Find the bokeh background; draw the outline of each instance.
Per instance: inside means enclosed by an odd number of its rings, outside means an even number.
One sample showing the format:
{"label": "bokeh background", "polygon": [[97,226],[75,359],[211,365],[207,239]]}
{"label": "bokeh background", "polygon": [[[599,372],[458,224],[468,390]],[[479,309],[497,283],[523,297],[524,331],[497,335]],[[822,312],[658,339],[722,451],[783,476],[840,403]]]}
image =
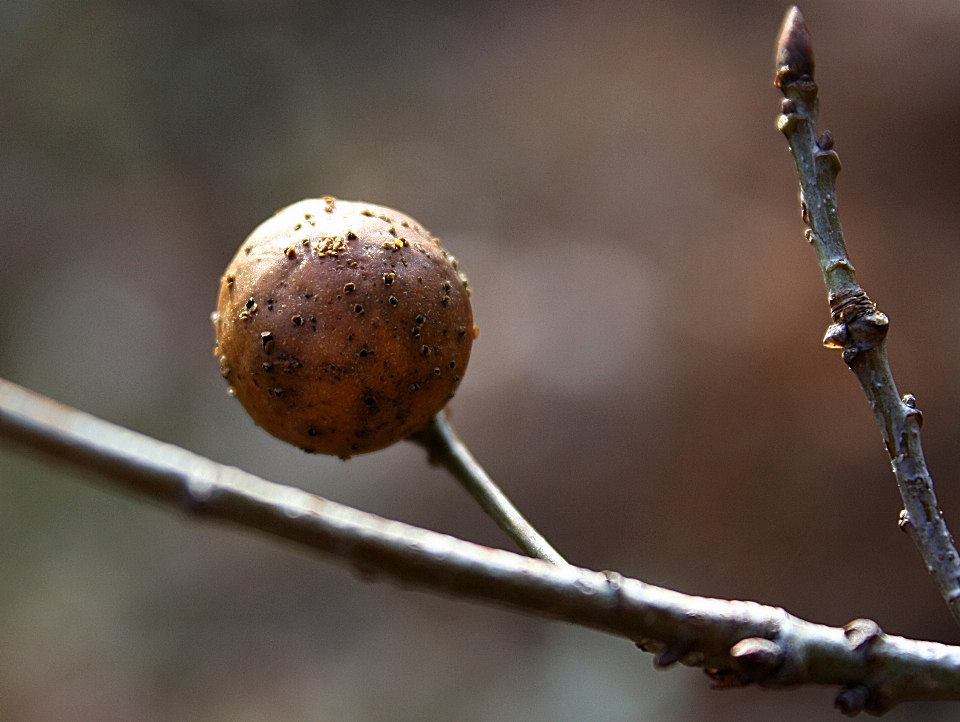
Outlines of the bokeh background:
{"label": "bokeh background", "polygon": [[[757,600],[835,626],[868,615],[888,632],[960,644],[960,637],[909,539],[896,529],[899,499],[876,427],[853,375],[819,342],[830,319],[814,256],[803,239],[792,163],[774,123],[780,97],[772,86],[772,49],[784,2],[333,2],[22,0],[0,3],[0,375],[69,404],[246,470],[383,515],[511,549],[464,492],[409,443],[350,461],[310,457],[267,436],[247,418],[217,373],[210,316],[221,271],[247,233],[282,205],[325,194],[400,207],[440,236],[470,274],[480,338],[452,409],[455,423],[481,461],[545,535],[572,561],[692,593]],[[340,567],[266,538],[169,514],[3,447],[0,456],[0,720],[437,721],[836,720],[832,689],[711,691],[699,670],[658,671],[627,641],[492,608],[362,581]],[[952,0],[811,0],[802,6],[814,36],[825,127],[833,130],[845,169],[838,180],[841,212],[860,280],[891,318],[890,355],[902,392],[914,392],[925,415],[924,442],[947,520],[960,529],[960,6]],[[956,705],[914,704],[890,713],[890,720],[945,720],[958,714]]]}

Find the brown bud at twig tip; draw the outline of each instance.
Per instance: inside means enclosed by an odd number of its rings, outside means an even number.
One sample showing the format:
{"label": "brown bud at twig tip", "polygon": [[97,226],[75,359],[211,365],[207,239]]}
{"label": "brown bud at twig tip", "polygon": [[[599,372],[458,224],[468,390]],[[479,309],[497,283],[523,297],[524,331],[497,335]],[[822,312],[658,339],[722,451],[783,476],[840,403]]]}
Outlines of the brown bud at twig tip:
{"label": "brown bud at twig tip", "polygon": [[799,79],[806,74],[811,81],[814,76],[814,61],[810,34],[798,6],[793,6],[788,11],[783,22],[777,44],[775,64],[776,70],[775,86],[780,88]]}

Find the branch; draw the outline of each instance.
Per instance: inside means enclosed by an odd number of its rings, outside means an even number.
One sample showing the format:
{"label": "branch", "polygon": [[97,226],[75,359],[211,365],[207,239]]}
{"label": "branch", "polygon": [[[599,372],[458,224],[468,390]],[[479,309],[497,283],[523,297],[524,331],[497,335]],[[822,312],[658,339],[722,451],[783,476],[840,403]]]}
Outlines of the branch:
{"label": "branch", "polygon": [[599,572],[547,562],[489,548],[352,509],[294,488],[275,484],[85,414],[0,379],[0,438],[18,443],[72,467],[101,475],[120,489],[142,495],[166,507],[200,517],[217,519],[292,541],[350,565],[369,580],[378,575],[407,586],[413,584],[430,591],[500,604],[542,617],[562,620],[628,638],[655,655],[655,664],[662,668],[678,662],[704,668],[721,689],[754,683],[773,688],[809,684],[841,685],[836,705],[849,715],[865,710],[877,715],[907,700],[960,699],[960,648],[886,635],[870,620],[855,620],[842,629],[806,622],[779,609],[753,603],[694,597],[649,585],[613,572]]}
{"label": "branch", "polygon": [[817,137],[818,89],[814,79],[814,62],[809,32],[799,10],[795,6],[786,14],[777,49],[775,85],[784,93],[778,128],[785,134],[796,163],[800,182],[802,217],[809,226],[805,236],[815,249],[827,291],[834,324],[828,328],[823,344],[829,347],[843,349],[842,358],[856,375],[866,395],[881,432],[904,504],[899,527],[911,535],[955,620],[960,624],[960,557],[940,511],[930,475],[925,464],[920,438],[922,416],[912,395],[900,397],[888,363],[885,340],[890,324],[856,281],[854,268],[848,258],[837,208],[835,181],[841,167],[829,130]]}
{"label": "branch", "polygon": [[517,544],[528,555],[555,564],[566,565],[566,561],[525,518],[479,464],[455,432],[445,411],[441,411],[432,421],[427,429],[411,437],[413,441],[426,449],[431,464],[444,466],[479,503],[483,509]]}

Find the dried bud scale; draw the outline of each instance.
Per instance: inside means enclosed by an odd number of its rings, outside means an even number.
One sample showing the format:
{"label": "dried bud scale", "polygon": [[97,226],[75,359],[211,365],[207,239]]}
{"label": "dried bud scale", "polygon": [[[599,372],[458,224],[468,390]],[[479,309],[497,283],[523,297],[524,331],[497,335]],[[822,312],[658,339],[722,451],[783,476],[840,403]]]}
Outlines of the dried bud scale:
{"label": "dried bud scale", "polygon": [[[230,368],[229,385],[253,419],[268,432],[305,450],[345,457],[383,448],[425,427],[456,391],[476,336],[468,292],[448,255],[416,221],[395,210],[366,203],[343,201],[329,197],[301,201],[278,212],[254,231],[231,262],[221,283],[215,325],[222,366]],[[420,352],[423,346],[430,348],[430,359]],[[444,362],[438,374],[436,360]]]}

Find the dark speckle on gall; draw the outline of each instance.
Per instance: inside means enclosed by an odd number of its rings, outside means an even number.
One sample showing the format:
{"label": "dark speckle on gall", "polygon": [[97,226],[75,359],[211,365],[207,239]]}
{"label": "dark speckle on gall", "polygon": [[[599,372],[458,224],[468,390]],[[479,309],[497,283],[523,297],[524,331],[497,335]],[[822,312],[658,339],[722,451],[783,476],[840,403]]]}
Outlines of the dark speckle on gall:
{"label": "dark speckle on gall", "polygon": [[271,331],[265,331],[260,333],[260,338],[263,350],[268,353],[273,350],[274,342],[275,344],[273,335]]}
{"label": "dark speckle on gall", "polygon": [[[427,245],[436,250],[435,239],[414,220],[393,209],[325,197],[293,204],[259,226],[243,244],[222,278],[215,324],[222,368],[230,369],[230,387],[254,420],[268,432],[306,451],[346,457],[383,448],[422,429],[456,391],[476,333],[467,292],[450,256],[421,250]],[[257,311],[257,299],[270,299],[269,309]],[[307,299],[310,312],[295,312]],[[302,330],[309,318],[311,333]]]}

